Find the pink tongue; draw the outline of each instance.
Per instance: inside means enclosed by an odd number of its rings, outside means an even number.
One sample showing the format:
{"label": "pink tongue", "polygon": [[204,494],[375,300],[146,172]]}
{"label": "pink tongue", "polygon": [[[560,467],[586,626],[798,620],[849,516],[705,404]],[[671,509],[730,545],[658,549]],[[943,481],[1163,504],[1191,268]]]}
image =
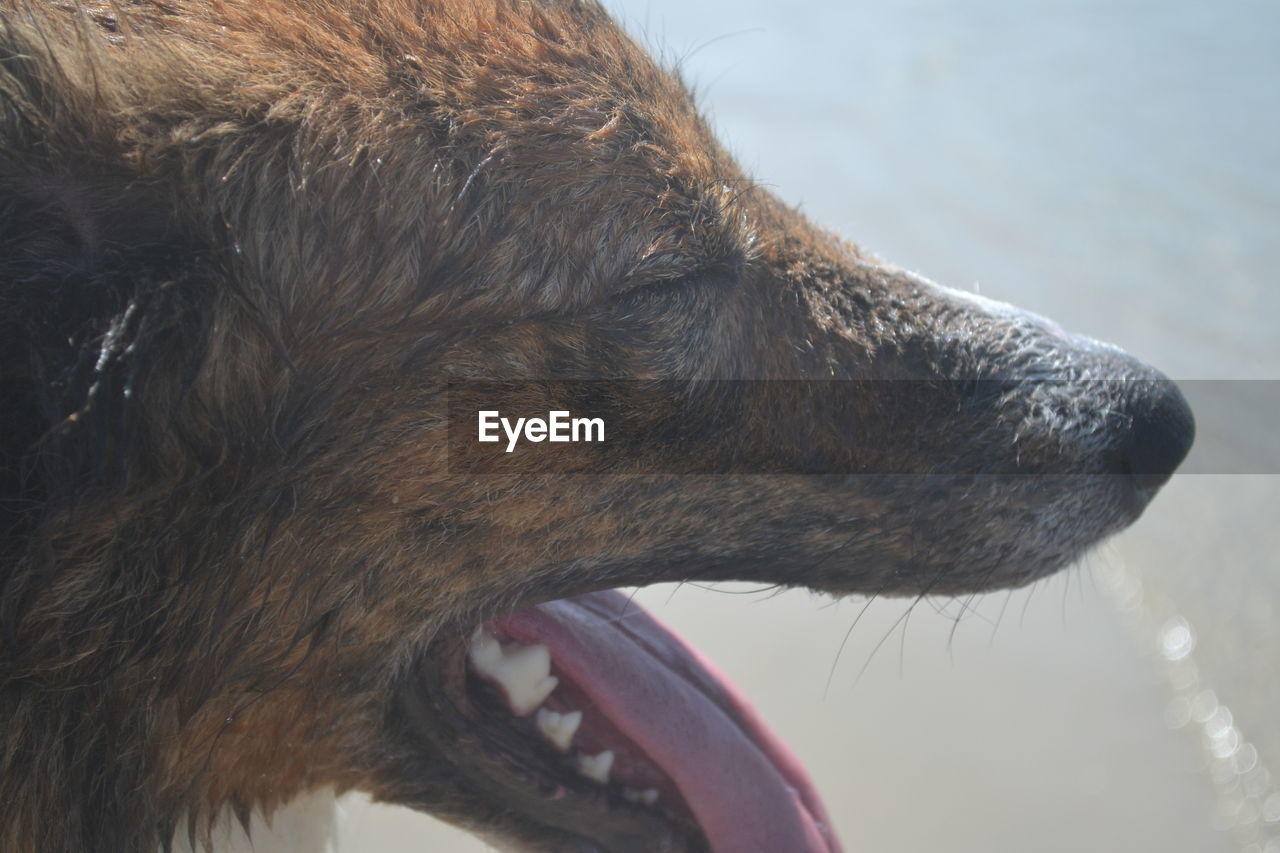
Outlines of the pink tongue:
{"label": "pink tongue", "polygon": [[539,642],[549,647],[555,667],[582,689],[617,728],[638,744],[673,779],[717,853],[841,853],[823,805],[801,765],[784,744],[768,730],[736,688],[694,649],[616,591],[605,591],[521,609],[496,622],[514,640],[527,644]]}

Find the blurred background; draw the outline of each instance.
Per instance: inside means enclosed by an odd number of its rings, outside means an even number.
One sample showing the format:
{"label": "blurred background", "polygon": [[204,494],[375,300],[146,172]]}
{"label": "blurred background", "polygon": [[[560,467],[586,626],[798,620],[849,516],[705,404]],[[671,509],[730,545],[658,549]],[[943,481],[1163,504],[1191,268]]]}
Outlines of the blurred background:
{"label": "blurred background", "polygon": [[[771,0],[605,0],[630,31],[685,75],[721,136],[751,174],[819,221],[894,262],[939,281],[1045,313],[1075,331],[1117,343],[1179,380],[1280,379],[1280,293],[1274,285],[1280,252],[1280,5],[1272,0],[1050,0],[1033,4],[991,0],[779,3]],[[721,665],[809,765],[849,851],[1280,853],[1280,468],[1273,453],[1277,408],[1216,403],[1211,385],[1198,385],[1199,453],[1236,452],[1235,467],[1195,460],[1171,483],[1139,524],[1078,566],[1029,589],[966,600],[893,601],[832,601],[802,593],[752,593],[749,587],[649,589],[638,599]],[[348,799],[342,851],[468,853],[486,847],[419,815]]]}

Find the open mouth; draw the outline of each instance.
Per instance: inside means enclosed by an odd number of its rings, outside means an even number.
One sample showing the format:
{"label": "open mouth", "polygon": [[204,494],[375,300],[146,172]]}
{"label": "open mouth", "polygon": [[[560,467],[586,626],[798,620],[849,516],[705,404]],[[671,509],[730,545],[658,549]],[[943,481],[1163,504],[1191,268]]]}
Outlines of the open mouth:
{"label": "open mouth", "polygon": [[561,839],[576,839],[578,848],[611,851],[713,851],[717,853],[838,853],[841,849],[821,801],[796,757],[764,724],[735,687],[695,650],[618,591],[603,591],[523,608],[488,622],[424,660],[425,689],[416,691],[411,711],[444,752],[467,757],[458,768],[477,797],[504,804]]}

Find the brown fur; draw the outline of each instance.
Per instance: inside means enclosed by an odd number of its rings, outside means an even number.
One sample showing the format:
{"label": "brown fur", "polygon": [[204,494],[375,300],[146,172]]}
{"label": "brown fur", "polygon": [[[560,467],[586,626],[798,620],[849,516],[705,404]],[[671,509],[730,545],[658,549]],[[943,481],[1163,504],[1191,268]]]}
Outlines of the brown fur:
{"label": "brown fur", "polygon": [[[1131,392],[1102,389],[1034,409],[1012,375],[1153,377],[1123,356],[943,292],[813,227],[747,179],[714,141],[678,80],[655,65],[591,3],[520,0],[203,0],[84,4],[7,0],[0,35],[0,380],[4,381],[4,565],[0,569],[0,848],[6,851],[153,851],[191,814],[196,828],[223,809],[272,808],[313,787],[357,788],[557,849],[558,837],[466,791],[449,756],[416,746],[396,722],[390,697],[431,644],[515,606],[597,588],[678,579],[761,579],[837,592],[952,592],[1026,582],[1060,566],[1137,515],[1124,491],[1071,476],[1025,481],[780,476],[470,477],[448,472],[444,383],[463,378],[997,379],[1015,389],[966,416],[954,389],[890,403],[868,392],[851,422],[835,410],[789,411],[762,385],[742,400],[734,442],[720,434],[687,451],[691,458],[746,456],[767,471],[779,452],[843,459],[855,427],[903,438],[888,449],[896,470],[928,471],[957,458],[1008,470],[1017,426],[1023,465],[1064,444],[1088,471],[1107,469],[1106,412],[1133,405]],[[643,434],[666,414],[623,402],[617,416]]]}

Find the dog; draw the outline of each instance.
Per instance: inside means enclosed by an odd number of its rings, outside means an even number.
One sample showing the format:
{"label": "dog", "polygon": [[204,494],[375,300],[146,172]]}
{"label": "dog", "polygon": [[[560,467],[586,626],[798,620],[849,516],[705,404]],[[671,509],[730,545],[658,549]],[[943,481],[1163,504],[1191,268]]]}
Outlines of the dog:
{"label": "dog", "polygon": [[[1129,355],[1007,306],[933,284],[815,226],[748,178],[715,140],[679,79],[653,62],[590,0],[5,0],[0,41],[0,379],[3,383],[3,553],[0,576],[0,845],[7,853],[154,853],[181,836],[198,848],[220,815],[269,814],[310,791],[357,791],[428,812],[520,851],[838,852],[827,810],[797,761],[713,666],[614,588],[684,580],[750,580],[846,595],[956,594],[1032,583],[1134,521],[1189,451],[1195,422],[1176,386]],[[560,412],[600,422],[600,442],[544,441]],[[502,414],[522,417],[524,443],[485,439]]]}

